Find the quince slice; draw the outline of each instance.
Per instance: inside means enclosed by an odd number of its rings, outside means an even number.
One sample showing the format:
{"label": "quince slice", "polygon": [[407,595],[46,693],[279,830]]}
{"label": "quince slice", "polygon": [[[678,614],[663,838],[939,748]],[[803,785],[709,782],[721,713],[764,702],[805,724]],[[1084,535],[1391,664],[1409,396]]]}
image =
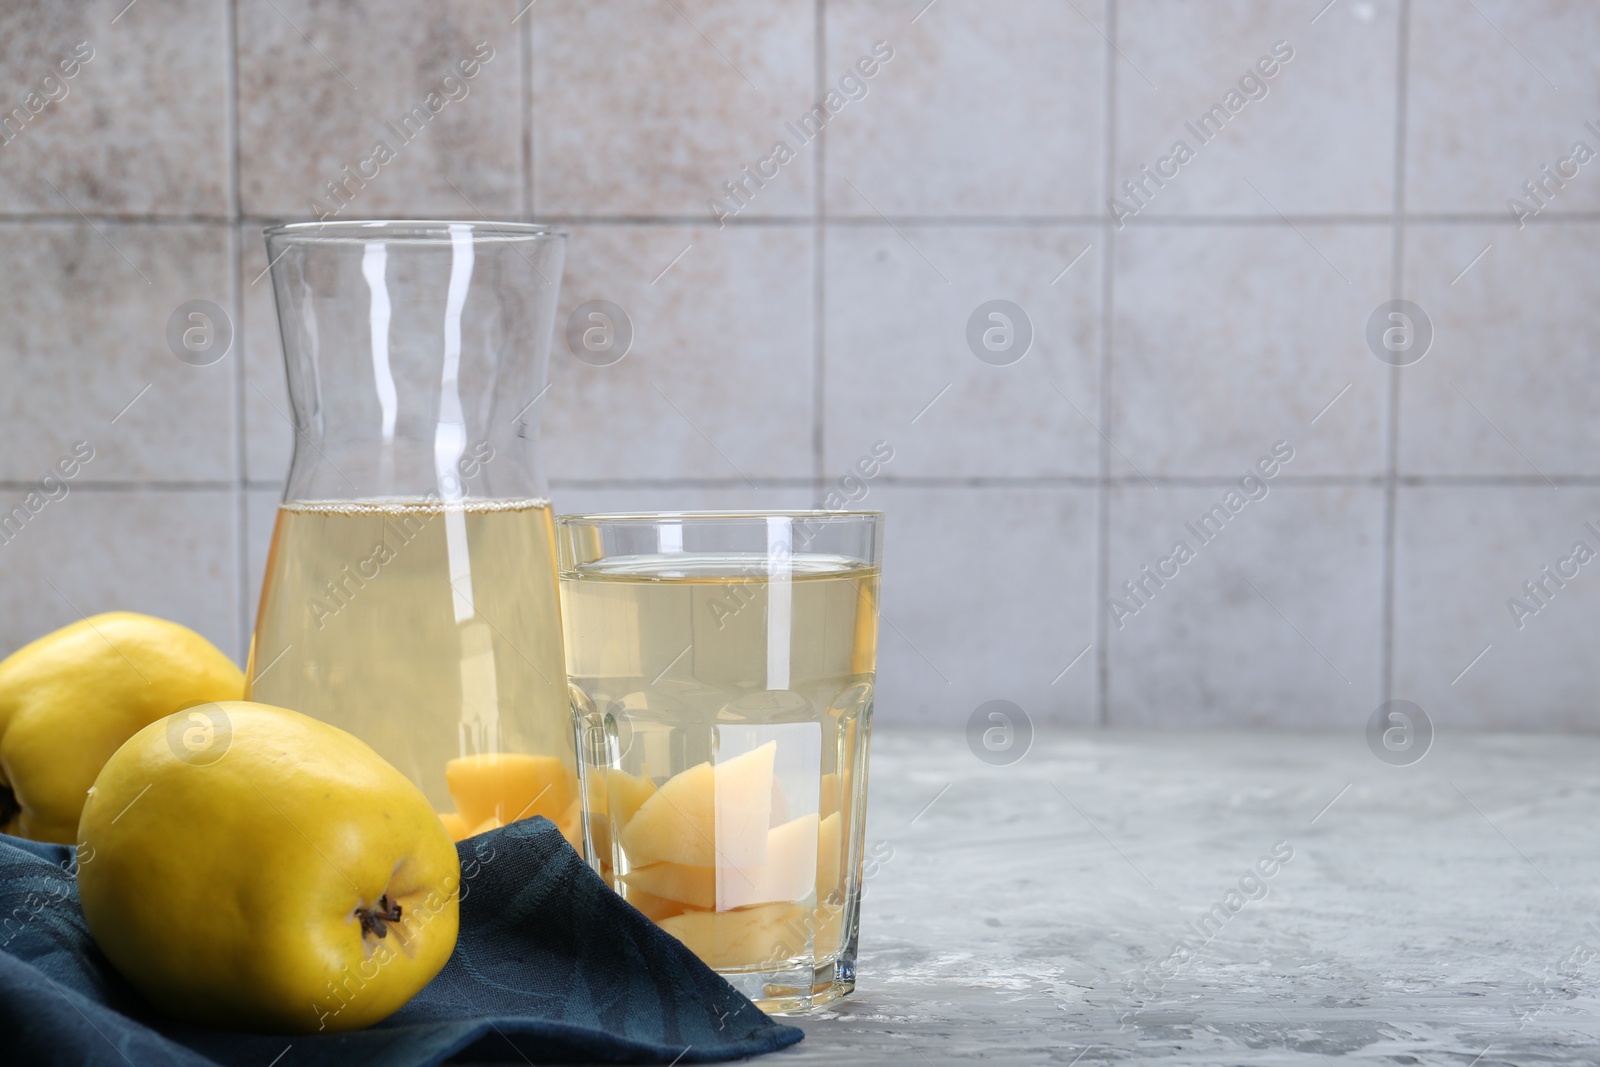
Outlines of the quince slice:
{"label": "quince slice", "polygon": [[620,830],[619,841],[633,866],[667,862],[706,867],[725,865],[746,867],[764,864],[772,809],[773,775],[776,741],[715,764],[700,763],[672,776],[641,804],[637,812]]}
{"label": "quince slice", "polygon": [[447,788],[464,820],[474,827],[493,817],[501,825],[538,814],[559,822],[577,797],[575,775],[561,758],[513,753],[472,755],[449,760],[446,766]]}

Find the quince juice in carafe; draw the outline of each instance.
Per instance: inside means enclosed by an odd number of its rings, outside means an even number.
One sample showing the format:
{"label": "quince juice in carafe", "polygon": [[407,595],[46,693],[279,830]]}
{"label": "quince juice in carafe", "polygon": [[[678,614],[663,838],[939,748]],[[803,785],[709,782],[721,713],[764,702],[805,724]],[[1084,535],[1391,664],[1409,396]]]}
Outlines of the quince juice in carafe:
{"label": "quince juice in carafe", "polygon": [[536,442],[564,251],[565,236],[541,226],[503,222],[328,220],[270,228],[266,239],[296,441],[269,557],[247,677],[247,695],[319,718],[361,738],[423,790],[456,840],[521,818],[546,815],[581,842],[575,747],[564,673],[552,519]]}
{"label": "quince juice in carafe", "polygon": [[379,500],[352,502],[291,502],[279,508],[247,674],[247,699],[301,711],[354,733],[422,788],[458,839],[474,831],[537,814],[548,816],[576,843],[580,817],[571,767],[575,764],[557,595],[551,509],[546,500]]}

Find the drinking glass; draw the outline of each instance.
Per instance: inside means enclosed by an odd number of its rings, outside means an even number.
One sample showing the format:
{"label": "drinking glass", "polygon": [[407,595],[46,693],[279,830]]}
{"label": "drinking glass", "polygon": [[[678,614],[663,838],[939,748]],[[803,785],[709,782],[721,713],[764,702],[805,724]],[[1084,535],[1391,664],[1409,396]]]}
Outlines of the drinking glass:
{"label": "drinking glass", "polygon": [[561,641],[552,514],[535,444],[566,237],[541,227],[503,222],[352,221],[278,226],[266,232],[295,432],[293,460],[273,535],[247,671],[248,698],[301,711],[355,733],[422,788],[457,839],[519,818],[546,814],[581,844],[575,755]]}
{"label": "drinking glass", "polygon": [[874,698],[882,513],[816,511],[561,516],[557,524],[567,668],[577,729],[587,857],[608,884],[769,1012],[800,1011],[849,993],[855,982],[868,747]]}

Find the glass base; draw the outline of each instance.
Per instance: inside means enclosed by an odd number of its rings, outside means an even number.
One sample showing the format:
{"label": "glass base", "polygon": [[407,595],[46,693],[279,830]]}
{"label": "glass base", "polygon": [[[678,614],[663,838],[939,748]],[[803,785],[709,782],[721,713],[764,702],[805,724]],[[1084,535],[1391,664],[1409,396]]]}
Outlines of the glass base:
{"label": "glass base", "polygon": [[851,993],[856,988],[854,968],[843,961],[830,960],[812,966],[802,963],[778,970],[718,971],[720,975],[769,1015],[791,1015],[802,1014],[831,1003]]}

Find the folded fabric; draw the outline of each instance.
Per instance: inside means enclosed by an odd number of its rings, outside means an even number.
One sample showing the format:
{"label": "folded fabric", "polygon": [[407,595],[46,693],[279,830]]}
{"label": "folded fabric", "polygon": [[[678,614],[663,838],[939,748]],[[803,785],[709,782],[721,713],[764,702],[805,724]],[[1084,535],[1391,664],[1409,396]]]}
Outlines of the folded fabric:
{"label": "folded fabric", "polygon": [[158,1014],[114,971],[91,939],[79,905],[70,849],[0,835],[0,1062],[31,1065],[237,1067],[419,1067],[454,1061],[704,1062],[739,1058],[783,1048],[802,1039],[801,1030],[774,1022],[678,942],[616,896],[572,850],[549,820],[535,818],[462,842],[461,930],[457,948],[443,971],[405,1008],[375,1028],[341,1034],[269,1035],[226,1032],[181,1025]]}

